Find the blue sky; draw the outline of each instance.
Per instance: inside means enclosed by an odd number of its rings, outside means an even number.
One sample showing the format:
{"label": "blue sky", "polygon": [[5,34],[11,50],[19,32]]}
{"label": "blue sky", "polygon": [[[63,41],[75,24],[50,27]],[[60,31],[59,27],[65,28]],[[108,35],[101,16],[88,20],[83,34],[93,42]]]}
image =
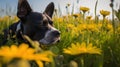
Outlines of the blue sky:
{"label": "blue sky", "polygon": [[[77,0],[28,0],[28,1],[30,4],[33,10],[39,12],[43,12],[45,8],[47,5],[48,4],[51,2],[54,2],[55,4],[55,6],[57,9],[59,4],[62,11],[62,14],[65,15],[66,13],[66,9],[65,8],[66,4],[70,3],[71,4],[69,10],[71,11],[72,6],[74,3],[75,7],[74,5],[75,10],[74,13],[78,12],[80,6],[85,6],[90,8],[90,12],[89,15],[94,15],[94,8],[96,0],[79,0],[79,3],[77,3]],[[16,12],[14,10],[18,9],[17,8],[17,4],[18,0],[0,0],[0,8],[6,9],[6,5],[10,7],[12,7],[13,12]],[[109,8],[110,0],[98,0],[97,14],[100,15],[99,11],[103,9],[104,10],[106,10],[111,11],[111,10],[110,6]],[[114,8],[116,9],[120,8],[117,6],[120,6],[120,0],[114,0],[114,4],[115,4]],[[3,15],[4,13],[1,14],[0,12],[0,15]]]}

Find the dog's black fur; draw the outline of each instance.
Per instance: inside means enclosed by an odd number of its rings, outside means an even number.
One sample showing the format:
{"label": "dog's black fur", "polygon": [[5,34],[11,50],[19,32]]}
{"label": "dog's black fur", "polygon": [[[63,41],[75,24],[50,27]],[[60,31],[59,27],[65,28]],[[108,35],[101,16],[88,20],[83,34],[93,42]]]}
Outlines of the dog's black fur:
{"label": "dog's black fur", "polygon": [[17,15],[20,20],[18,22],[11,25],[10,26],[9,28],[4,30],[4,42],[5,44],[8,39],[8,35],[12,35],[10,36],[16,35],[17,39],[25,41],[23,37],[22,36],[22,35],[26,35],[30,37],[31,39],[39,42],[43,44],[53,44],[60,40],[60,32],[56,29],[53,27],[53,23],[52,18],[51,20],[54,10],[54,3],[52,2],[48,5],[43,13],[33,12],[33,11],[30,6],[28,2],[26,1],[28,0],[19,0],[18,5],[17,11]]}

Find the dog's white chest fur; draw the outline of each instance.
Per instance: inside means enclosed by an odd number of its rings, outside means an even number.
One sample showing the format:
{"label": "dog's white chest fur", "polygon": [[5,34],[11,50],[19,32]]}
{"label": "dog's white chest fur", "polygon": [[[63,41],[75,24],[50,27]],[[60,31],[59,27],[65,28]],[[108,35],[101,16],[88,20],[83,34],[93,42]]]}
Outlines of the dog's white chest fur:
{"label": "dog's white chest fur", "polygon": [[19,31],[21,28],[21,22],[19,22],[19,24],[17,26],[16,31]]}

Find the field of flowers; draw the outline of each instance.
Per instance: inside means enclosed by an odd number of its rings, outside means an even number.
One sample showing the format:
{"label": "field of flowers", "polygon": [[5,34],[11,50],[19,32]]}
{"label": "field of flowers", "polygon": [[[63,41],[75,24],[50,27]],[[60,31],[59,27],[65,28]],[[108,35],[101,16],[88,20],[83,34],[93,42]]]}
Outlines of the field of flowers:
{"label": "field of flowers", "polygon": [[[26,38],[30,43],[32,47],[29,47],[28,44],[23,43],[21,44],[20,45],[17,40],[18,39],[14,40],[8,38],[8,43],[7,41],[6,45],[1,44],[3,41],[3,30],[9,26],[11,24],[18,21],[19,19],[15,16],[8,16],[0,17],[0,67],[120,67],[120,9],[113,11],[116,13],[110,13],[109,11],[103,10],[99,11],[103,19],[99,19],[99,18],[97,15],[94,19],[92,16],[87,16],[86,14],[90,9],[87,7],[80,7],[80,13],[73,14],[69,14],[69,12],[68,10],[68,15],[58,17],[57,13],[60,11],[55,10],[55,13],[53,18],[54,24],[55,27],[61,31],[61,41],[58,43],[53,45],[47,46],[41,44],[37,44],[39,43],[35,41],[32,41],[29,37],[25,36]],[[110,14],[114,14],[116,17],[116,19],[111,19],[107,18]],[[66,6],[68,7],[71,5],[69,4]],[[38,46],[40,45],[41,47]]]}

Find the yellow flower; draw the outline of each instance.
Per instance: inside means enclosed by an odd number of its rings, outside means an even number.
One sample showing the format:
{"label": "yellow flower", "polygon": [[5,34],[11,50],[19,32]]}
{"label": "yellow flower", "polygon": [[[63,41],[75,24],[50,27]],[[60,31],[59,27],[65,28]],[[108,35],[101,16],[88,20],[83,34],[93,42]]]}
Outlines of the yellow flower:
{"label": "yellow flower", "polygon": [[120,27],[117,28],[117,33],[120,34]]}
{"label": "yellow flower", "polygon": [[67,54],[74,55],[87,54],[85,53],[92,54],[101,54],[101,49],[100,49],[95,46],[94,46],[91,44],[86,45],[85,43],[80,44],[78,43],[74,44],[71,44],[71,47],[69,47],[65,49],[63,49],[63,52]]}
{"label": "yellow flower", "polygon": [[90,20],[92,17],[93,16],[87,16],[86,18]]}
{"label": "yellow flower", "polygon": [[74,18],[80,17],[80,14],[73,14],[72,16],[76,17]]}
{"label": "yellow flower", "polygon": [[101,16],[102,14],[104,18],[105,17],[110,14],[110,11],[101,10],[100,12]]}
{"label": "yellow flower", "polygon": [[5,16],[3,17],[2,18],[2,22],[8,22],[10,18],[11,20],[11,17],[9,16]]}
{"label": "yellow flower", "polygon": [[62,16],[63,19],[66,19],[68,17],[66,16]]}
{"label": "yellow flower", "polygon": [[75,27],[74,24],[67,24],[67,28],[71,29]]}
{"label": "yellow flower", "polygon": [[68,30],[71,34],[72,37],[80,35],[79,34],[79,29],[77,27],[76,28],[74,24],[68,24],[67,26]]}
{"label": "yellow flower", "polygon": [[37,63],[39,67],[44,67],[42,62],[40,61],[36,61],[36,63]]}
{"label": "yellow flower", "polygon": [[90,10],[88,7],[80,7],[80,11],[81,9],[84,13]]}
{"label": "yellow flower", "polygon": [[57,18],[58,22],[61,22],[59,23],[63,22],[63,18],[58,18],[58,20]]}
{"label": "yellow flower", "polygon": [[[21,44],[20,46],[12,45],[11,47],[5,46],[1,47],[0,52],[0,56],[4,57],[5,58],[11,59],[18,58],[26,60],[33,60],[37,62],[39,61],[40,64],[40,61],[42,66],[42,61],[49,62],[51,62],[50,58],[49,57],[49,56],[53,56],[53,53],[49,51],[45,51],[40,53],[36,53],[35,49],[31,48],[26,44]],[[39,63],[38,65],[40,65]]]}
{"label": "yellow flower", "polygon": [[102,26],[102,23],[98,23],[97,26],[99,30]]}
{"label": "yellow flower", "polygon": [[107,24],[107,30],[112,30],[113,28],[111,24]]}
{"label": "yellow flower", "polygon": [[70,3],[68,3],[67,5],[69,8],[70,4]]}
{"label": "yellow flower", "polygon": [[90,24],[88,25],[87,26],[87,30],[92,31],[98,31],[98,28],[96,26],[98,25],[94,24]]}
{"label": "yellow flower", "polygon": [[12,16],[14,17],[12,18],[13,22],[16,22],[20,19],[16,16]]}
{"label": "yellow flower", "polygon": [[75,37],[79,36],[79,29],[77,27],[74,27],[73,29],[72,27],[71,34],[72,37],[77,36]]}
{"label": "yellow flower", "polygon": [[81,31],[86,30],[87,27],[86,24],[82,23],[83,24],[80,24],[76,27]]}

